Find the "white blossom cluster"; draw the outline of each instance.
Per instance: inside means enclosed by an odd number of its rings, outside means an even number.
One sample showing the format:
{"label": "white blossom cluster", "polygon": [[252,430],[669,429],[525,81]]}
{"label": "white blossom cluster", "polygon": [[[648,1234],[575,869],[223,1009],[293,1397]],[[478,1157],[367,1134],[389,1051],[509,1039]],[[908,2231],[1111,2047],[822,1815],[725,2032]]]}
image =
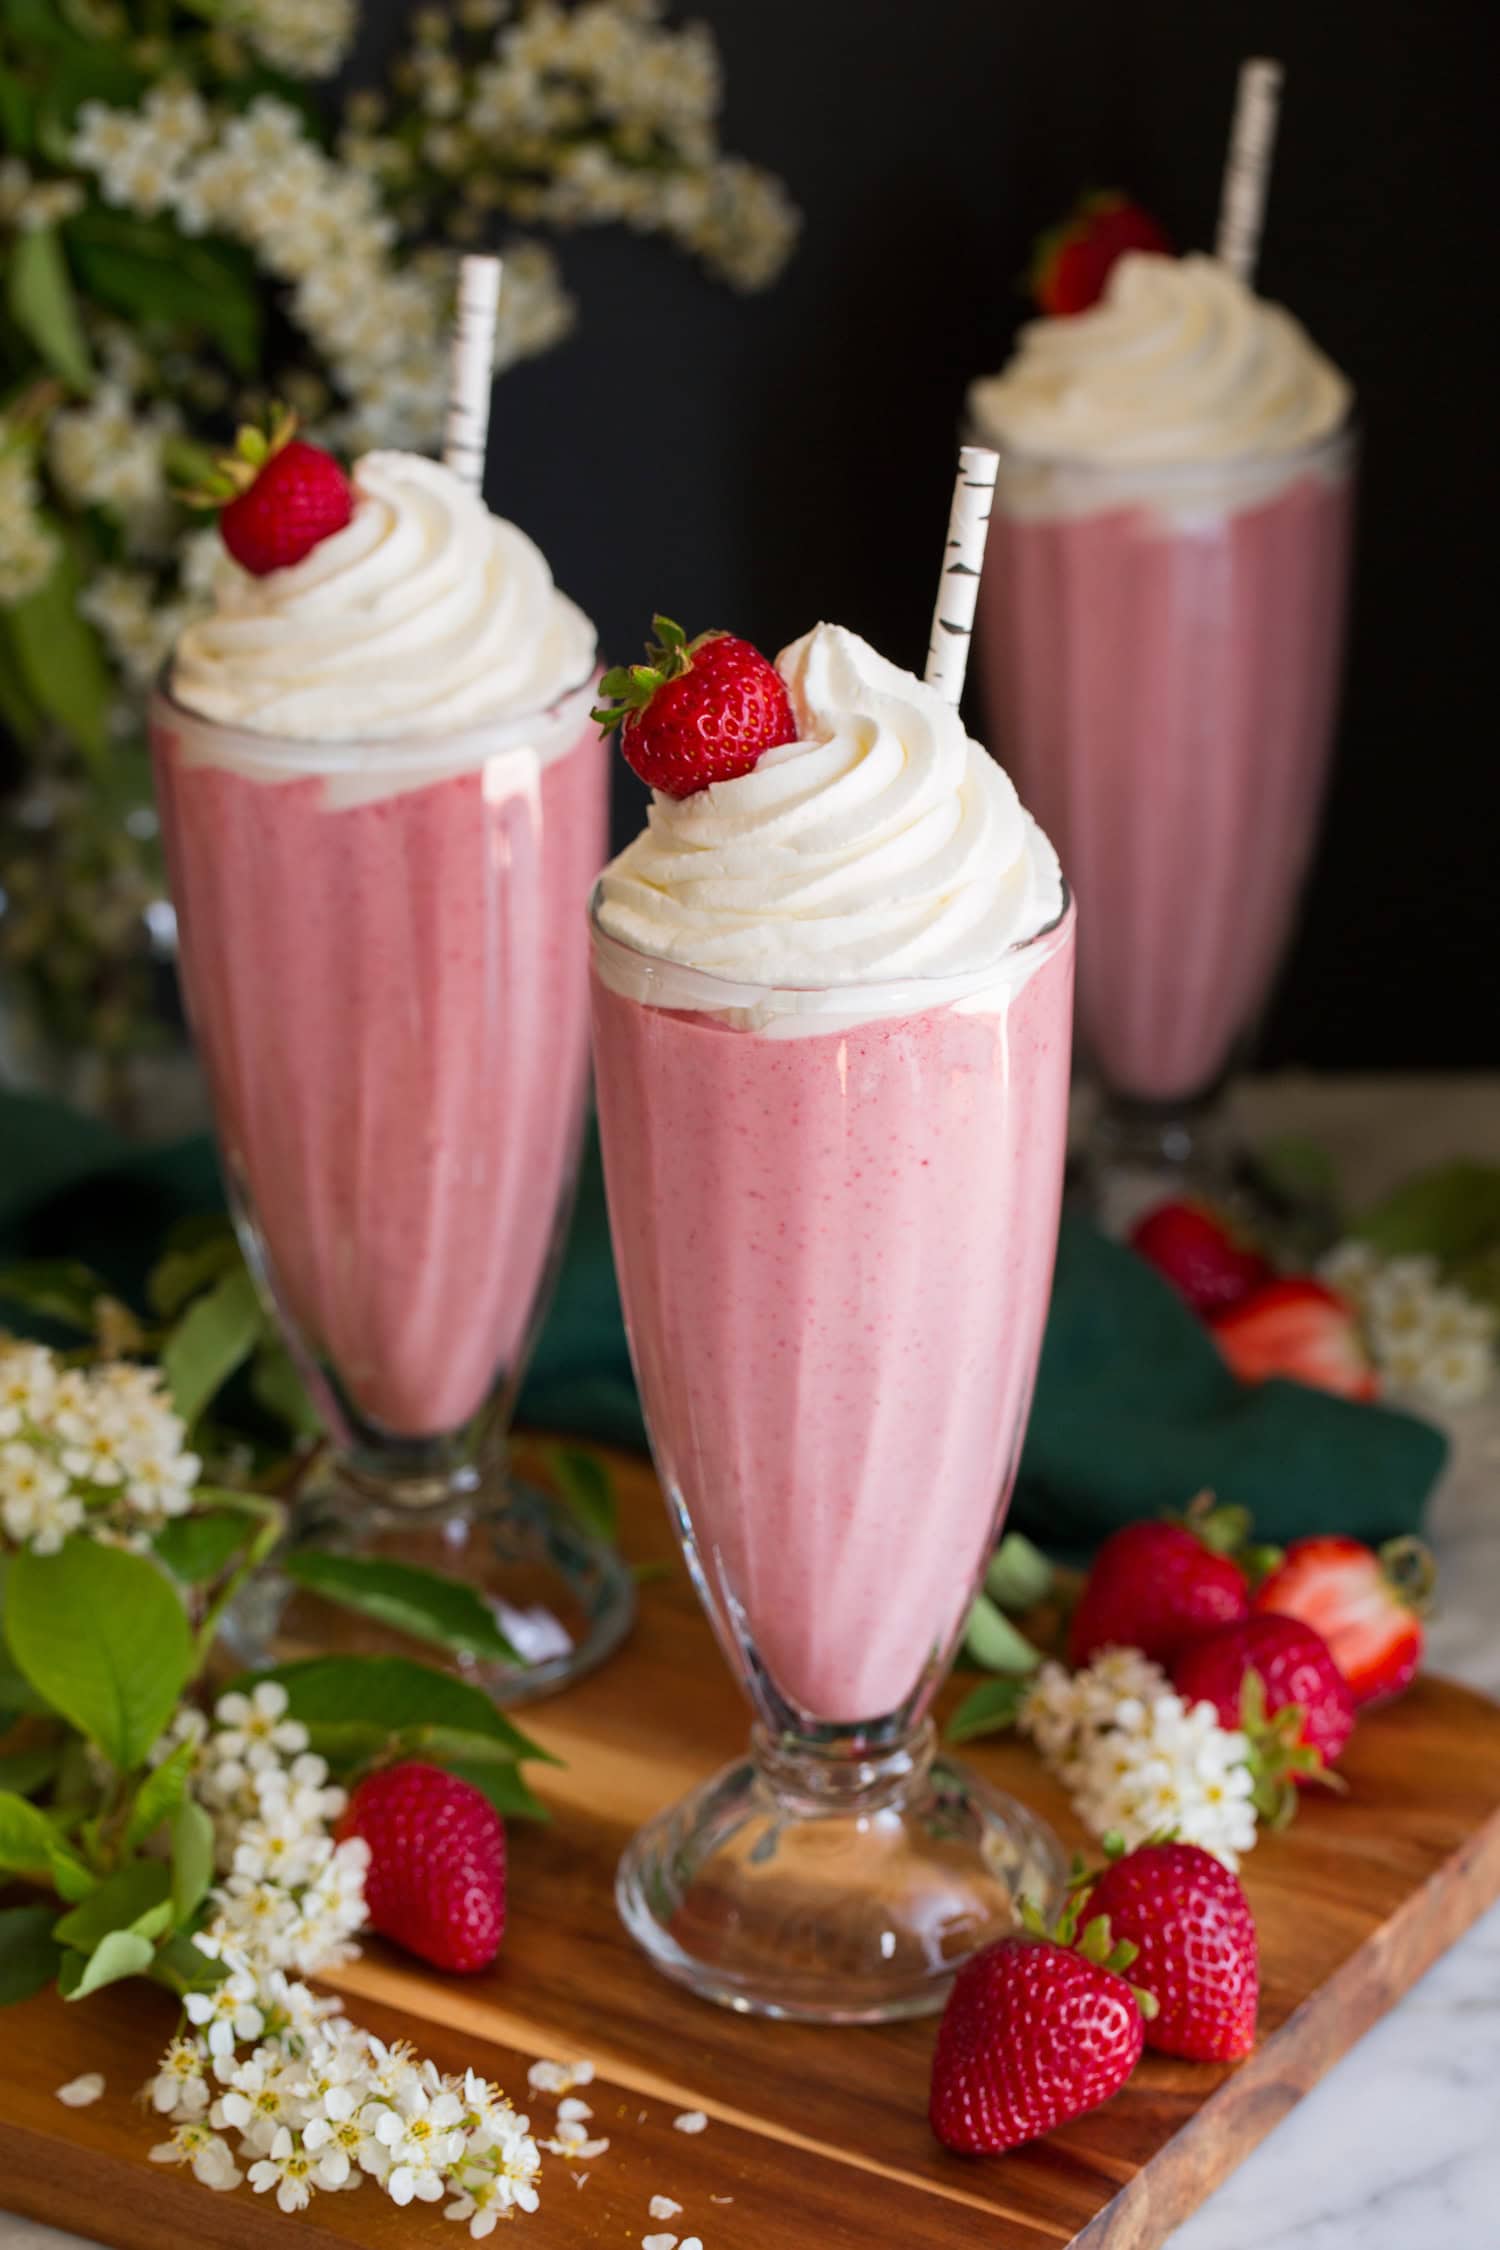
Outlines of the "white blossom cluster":
{"label": "white blossom cluster", "polygon": [[24,160],[13,156],[0,160],[0,229],[27,232],[56,225],[82,208],[86,199],[82,187],[75,181],[63,179],[37,180]]}
{"label": "white blossom cluster", "polygon": [[39,515],[39,494],[33,458],[28,450],[8,440],[4,424],[0,420],[0,606],[17,603],[40,589],[50,576],[58,556],[58,540]]}
{"label": "white blossom cluster", "polygon": [[187,2027],[169,2044],[145,2093],[174,2131],[151,2150],[152,2162],[186,2165],[211,2188],[274,2192],[283,2211],[302,2210],[316,2191],[345,2191],[373,2178],[397,2204],[438,2200],[479,2239],[509,2212],[536,2210],[540,2153],[526,2117],[476,2074],[447,2078],[406,2045],[385,2046],[293,1978],[335,1967],[353,1955],[352,1936],[364,1924],[368,1845],[358,1837],[335,1843],[329,1829],[346,1803],[276,1682],[264,1683],[220,1698],[212,1721],[185,1709],[152,1754],[157,1764],[185,1739],[199,1745],[190,1787],[214,1817],[221,1884],[211,1893],[215,1917],[194,1942],[229,1971],[219,1984],[185,1998]]}
{"label": "white blossom cluster", "polygon": [[0,1336],[0,1526],[8,1540],[42,1554],[55,1553],[69,1534],[86,1528],[96,1536],[136,1545],[166,1520],[188,1512],[202,1463],[185,1448],[186,1426],[172,1408],[159,1370],[122,1361],[70,1368],[43,1346]]}
{"label": "white blossom cluster", "polygon": [[[446,396],[445,330],[452,287],[452,261],[445,253],[420,254],[399,266],[392,253],[397,231],[375,173],[329,155],[309,136],[304,118],[287,102],[261,95],[242,112],[213,110],[192,88],[157,87],[133,111],[90,101],[80,107],[71,153],[74,161],[97,176],[104,200],[147,214],[168,209],[187,234],[215,233],[248,245],[265,273],[289,287],[288,312],[318,352],[348,403],[347,415],[327,432],[350,444],[431,444],[440,432]],[[548,348],[571,324],[572,313],[549,255],[537,245],[518,245],[509,253],[496,342],[497,368]]]}
{"label": "white blossom cluster", "polygon": [[1348,1298],[1357,1310],[1371,1354],[1387,1385],[1437,1406],[1455,1407],[1471,1403],[1488,1391],[1496,1372],[1496,1314],[1459,1288],[1442,1284],[1437,1260],[1420,1256],[1383,1259],[1364,1243],[1349,1241],[1334,1249],[1320,1267],[1322,1278]]}
{"label": "white blossom cluster", "polygon": [[242,0],[238,8],[227,11],[227,22],[240,31],[255,53],[273,68],[295,78],[323,78],[331,75],[342,65],[352,43],[357,20],[355,0]]}
{"label": "white blossom cluster", "polygon": [[1130,1850],[1165,1832],[1207,1850],[1233,1870],[1257,1841],[1249,1742],[1244,1733],[1223,1729],[1211,1703],[1188,1704],[1171,1689],[1166,1673],[1136,1650],[1109,1648],[1076,1674],[1051,1661],[1040,1667],[1017,1722],[1068,1790],[1079,1817],[1095,1836],[1118,1834]]}

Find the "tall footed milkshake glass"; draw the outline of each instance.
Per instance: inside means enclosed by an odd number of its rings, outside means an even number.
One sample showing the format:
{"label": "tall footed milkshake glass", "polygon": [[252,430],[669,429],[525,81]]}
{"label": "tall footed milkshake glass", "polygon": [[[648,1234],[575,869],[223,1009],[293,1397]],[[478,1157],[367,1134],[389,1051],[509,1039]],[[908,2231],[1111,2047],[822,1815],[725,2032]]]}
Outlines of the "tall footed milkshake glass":
{"label": "tall footed milkshake glass", "polygon": [[[225,1177],[241,1241],[333,1442],[337,1474],[323,1499],[335,1543],[464,1576],[482,1592],[516,1659],[475,1656],[471,1667],[500,1700],[522,1700],[565,1682],[616,1645],[633,1610],[628,1574],[547,1498],[507,1476],[504,1433],[554,1270],[577,1163],[587,1084],[587,951],[581,907],[606,850],[607,766],[589,712],[595,678],[592,627],[558,592],[538,551],[438,464],[387,453],[356,466],[352,520],[295,565],[256,578],[226,562],[213,615],[187,632],[151,712],[155,767],[190,1018],[209,1084]],[[314,1637],[337,1638],[337,1614],[322,1604]]]}
{"label": "tall footed milkshake glass", "polygon": [[971,391],[971,418],[1002,456],[978,615],[979,662],[991,740],[1062,851],[1080,902],[1079,1044],[1100,1096],[1086,1152],[1086,1179],[1107,1221],[1126,1226],[1143,1203],[1187,1188],[1234,1194],[1241,1165],[1222,1118],[1221,1093],[1253,1037],[1291,933],[1318,828],[1332,744],[1343,643],[1356,453],[1347,386],[1297,324],[1211,259],[1124,258],[1094,311],[1028,326],[1010,368]]}
{"label": "tall footed milkshake glass", "polygon": [[595,1072],[613,1239],[630,1342],[659,1473],[696,1588],[756,1718],[750,1752],[644,1828],[621,1861],[616,1892],[625,1923],[666,1974],[735,2009],[810,2020],[873,2021],[937,2008],[961,1959],[1015,1926],[1022,1897],[1046,1904],[1062,1873],[1056,1840],[1032,1815],[936,1749],[930,1713],[1004,1513],[1019,1458],[1049,1298],[1065,1151],[1074,921],[1050,847],[947,703],[846,632],[822,626],[780,658],[797,730],[746,774],[680,800],[657,795],[648,831],[605,872],[592,915]]}

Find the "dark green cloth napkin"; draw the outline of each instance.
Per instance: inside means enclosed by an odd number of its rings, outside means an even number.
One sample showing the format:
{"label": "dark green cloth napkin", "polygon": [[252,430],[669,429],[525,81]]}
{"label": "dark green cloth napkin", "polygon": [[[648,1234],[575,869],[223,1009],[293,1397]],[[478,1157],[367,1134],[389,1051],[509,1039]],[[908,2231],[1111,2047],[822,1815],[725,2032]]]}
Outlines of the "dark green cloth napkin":
{"label": "dark green cloth napkin", "polygon": [[[1408,1413],[1340,1400],[1287,1381],[1247,1388],[1228,1372],[1207,1334],[1171,1289],[1137,1258],[1071,1212],[1064,1220],[1049,1326],[1012,1521],[1050,1549],[1086,1549],[1126,1520],[1183,1504],[1203,1487],[1252,1510],[1260,1538],[1279,1542],[1310,1530],[1345,1530],[1372,1541],[1414,1529],[1447,1453],[1441,1434]],[[211,1146],[200,1138],[155,1151],[132,1149],[103,1127],[47,1102],[0,1097],[0,1265],[18,1258],[79,1257],[132,1299],[174,1220],[220,1206],[221,1192]],[[597,1148],[591,1140],[557,1295],[524,1389],[519,1415],[528,1423],[613,1443],[644,1443],[613,1274]]]}

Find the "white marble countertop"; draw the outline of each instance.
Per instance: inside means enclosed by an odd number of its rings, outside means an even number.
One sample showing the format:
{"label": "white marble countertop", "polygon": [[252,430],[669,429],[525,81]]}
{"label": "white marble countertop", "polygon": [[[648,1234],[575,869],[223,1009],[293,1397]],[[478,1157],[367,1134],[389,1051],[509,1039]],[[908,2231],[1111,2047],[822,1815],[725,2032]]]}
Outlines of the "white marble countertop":
{"label": "white marble countertop", "polygon": [[[1500,2250],[1500,1913],[1491,1912],[1303,2102],[1170,2240],[1167,2250]],[[1500,1156],[1500,1078],[1318,1079],[1290,1075],[1246,1088],[1241,1105],[1249,1131],[1306,1132],[1331,1147],[1351,1197],[1371,1196],[1419,1164],[1452,1156]],[[1500,1697],[1500,1408],[1489,1402],[1454,1422],[1455,1457],[1429,1526],[1442,1566],[1444,1605],[1430,1638],[1433,1666]],[[0,2250],[83,2250],[76,2238],[0,2213]]]}

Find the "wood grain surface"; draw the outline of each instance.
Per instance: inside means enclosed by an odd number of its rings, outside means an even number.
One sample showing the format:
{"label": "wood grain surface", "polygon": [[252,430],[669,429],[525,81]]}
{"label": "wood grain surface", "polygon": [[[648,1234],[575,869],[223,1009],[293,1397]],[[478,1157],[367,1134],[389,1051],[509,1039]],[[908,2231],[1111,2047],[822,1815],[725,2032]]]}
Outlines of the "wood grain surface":
{"label": "wood grain surface", "polygon": [[[1142,2250],[1158,2244],[1500,1892],[1500,1705],[1434,1678],[1364,1724],[1346,1762],[1348,1798],[1310,1799],[1292,1833],[1262,1842],[1245,1869],[1264,1951],[1261,2044],[1234,2071],[1150,2058],[1115,2101],[1034,2147],[988,2162],[954,2158],[934,2143],[924,2118],[932,2023],[838,2031],[745,2019],[701,2002],[659,1978],[618,1927],[611,1900],[614,1863],[633,1826],[743,1748],[748,1719],[680,1567],[642,1588],[640,1621],[626,1650],[593,1679],[526,1714],[527,1725],[568,1763],[539,1772],[552,1823],[511,1825],[511,1928],[496,1970],[471,1981],[437,1979],[376,1942],[338,1981],[373,2031],[411,2036],[448,2068],[471,2064],[505,2085],[545,2128],[552,2102],[526,2093],[526,2065],[538,2056],[591,2058],[599,2073],[589,2098],[611,2146],[576,2187],[569,2167],[546,2160],[542,2212],[522,2222],[537,2248],[632,2243],[657,2230],[700,2235],[705,2250],[800,2250],[800,2245],[994,2245],[996,2250]],[[171,2004],[147,1989],[117,1988],[71,2009],[48,1995],[0,2015],[0,2205],[66,2225],[121,2250],[219,2242],[231,2250],[356,2241],[382,2246],[465,2240],[436,2210],[399,2212],[376,2192],[321,2197],[295,2222],[244,2190],[220,2197],[146,2160],[154,2126],[131,2099],[174,2020]],[[974,1762],[1077,1838],[1064,1803],[1027,1750],[1010,1743],[973,1746]],[[663,1511],[644,1465],[619,1462],[627,1552],[645,1562],[671,1553]],[[58,2104],[55,2087],[94,2067],[107,2074],[106,2098],[82,2112]],[[680,2218],[652,2222],[647,2202],[659,2192],[684,2205]],[[705,2110],[709,2129],[693,2138],[673,2130],[674,2115]]]}

